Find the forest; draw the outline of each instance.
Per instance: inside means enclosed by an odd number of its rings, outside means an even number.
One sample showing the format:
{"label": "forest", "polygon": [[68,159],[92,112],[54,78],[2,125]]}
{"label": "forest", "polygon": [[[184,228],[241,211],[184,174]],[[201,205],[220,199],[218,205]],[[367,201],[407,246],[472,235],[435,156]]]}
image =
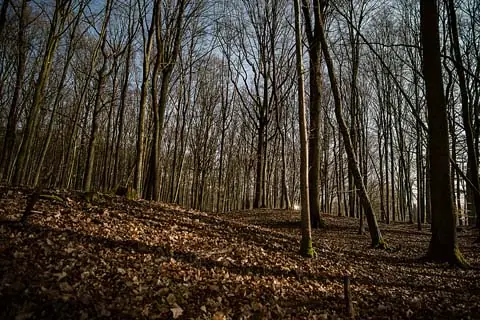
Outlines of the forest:
{"label": "forest", "polygon": [[100,318],[131,319],[325,319],[480,318],[480,188],[479,184],[480,126],[480,3],[476,0],[233,0],[1,0],[0,9],[0,307],[1,319],[81,319]]}

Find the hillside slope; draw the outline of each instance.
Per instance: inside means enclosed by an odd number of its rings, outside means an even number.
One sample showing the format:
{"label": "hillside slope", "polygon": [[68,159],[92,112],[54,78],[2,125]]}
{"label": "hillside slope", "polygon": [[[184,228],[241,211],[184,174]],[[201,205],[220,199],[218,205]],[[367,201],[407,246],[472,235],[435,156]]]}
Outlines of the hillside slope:
{"label": "hillside slope", "polygon": [[345,318],[342,275],[351,274],[351,289],[357,318],[391,319],[412,318],[480,318],[480,283],[478,245],[471,245],[475,237],[473,231],[468,230],[459,234],[461,249],[474,268],[466,271],[450,269],[446,266],[421,263],[417,259],[425,252],[428,245],[428,232],[418,232],[410,225],[381,226],[390,245],[398,250],[391,252],[368,249],[369,237],[356,234],[356,221],[346,218],[326,217],[329,229],[312,232],[318,257],[308,260],[297,255],[300,236],[298,224],[299,213],[294,211],[264,210],[217,214],[211,214],[187,210],[171,205],[129,200],[112,196],[102,196],[89,203],[78,193],[57,193],[58,197],[40,197],[26,223],[6,222],[20,219],[29,199],[27,190],[3,188],[0,194],[0,291],[0,319],[249,319],[330,319]]}

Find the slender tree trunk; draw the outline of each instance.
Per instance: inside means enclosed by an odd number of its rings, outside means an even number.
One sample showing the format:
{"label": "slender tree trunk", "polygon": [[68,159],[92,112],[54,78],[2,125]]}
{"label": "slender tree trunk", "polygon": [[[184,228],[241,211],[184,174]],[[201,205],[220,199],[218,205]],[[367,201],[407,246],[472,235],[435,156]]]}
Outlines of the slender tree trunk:
{"label": "slender tree trunk", "polygon": [[38,166],[36,170],[34,179],[33,186],[37,188],[39,181],[43,166],[44,161],[48,150],[50,145],[51,140],[53,135],[53,128],[56,111],[58,107],[59,103],[57,100],[54,104],[53,109],[51,114],[47,131],[47,136],[44,142],[41,153],[38,163]]}
{"label": "slender tree trunk", "polygon": [[87,192],[91,190],[95,161],[96,144],[97,144],[99,126],[98,119],[102,108],[103,110],[102,101],[103,89],[106,65],[104,63],[101,69],[98,73],[99,78],[97,83],[95,100],[93,108],[92,118],[92,122],[87,151],[87,156],[84,175],[83,184],[83,190]]}
{"label": "slender tree trunk", "polygon": [[319,37],[319,20],[323,19],[322,10],[322,5],[320,0],[313,0],[313,23],[311,17],[309,1],[302,0],[302,9],[305,22],[305,28],[309,46],[308,50],[310,67],[309,69],[310,87],[310,116],[309,141],[308,145],[309,149],[309,169],[308,173],[309,185],[309,194],[310,214],[311,224],[312,228],[323,228],[325,224],[321,216],[320,196],[321,192],[320,187],[321,155],[320,144],[321,110],[321,89],[322,83],[321,62],[322,58]]}
{"label": "slender tree trunk", "polygon": [[301,192],[301,204],[302,238],[300,248],[300,252],[303,256],[310,257],[314,257],[314,251],[312,246],[311,229],[309,213],[310,205],[309,207],[308,160],[308,147],[305,104],[304,89],[302,53],[302,43],[300,19],[300,0],[294,0],[295,20],[296,57],[296,64],[298,84],[298,102],[300,134],[300,153],[301,159],[300,168],[301,184],[300,182]]}
{"label": "slender tree trunk", "polygon": [[[418,230],[422,230],[422,223],[424,223],[425,208],[424,191],[424,181],[423,158],[423,149],[422,145],[423,131],[421,126],[420,119],[416,118],[416,164],[417,186],[417,226]],[[420,108],[419,95],[418,91],[419,83],[418,74],[414,71],[415,104],[418,117],[420,117]]]}
{"label": "slender tree trunk", "polygon": [[379,125],[377,133],[377,140],[379,159],[379,182],[380,204],[380,213],[381,221],[385,222],[386,220],[385,211],[384,188],[384,178],[383,161],[382,144],[381,133],[383,129],[383,121],[381,120],[382,116],[383,115],[379,115],[378,125],[379,123]]}
{"label": "slender tree trunk", "polygon": [[377,248],[385,248],[386,244],[383,239],[369,198],[360,172],[353,146],[348,130],[348,128],[343,117],[342,112],[341,97],[337,81],[334,70],[334,66],[329,52],[322,20],[320,23],[320,36],[323,54],[327,65],[331,86],[335,103],[335,113],[340,131],[342,135],[347,155],[349,166],[352,172],[355,183],[358,190],[361,201],[367,221],[371,238],[372,247]]}
{"label": "slender tree trunk", "polygon": [[182,136],[180,136],[180,128],[183,124],[185,120],[181,116],[181,109],[187,102],[183,100],[184,95],[183,93],[185,85],[184,80],[182,74],[181,77],[179,88],[177,92],[178,100],[178,104],[176,110],[175,121],[174,140],[173,138],[174,143],[171,168],[170,172],[168,200],[169,202],[174,203],[174,199],[176,192],[176,188],[177,166],[179,154],[179,142],[185,138]]}
{"label": "slender tree trunk", "polygon": [[[83,7],[81,7],[72,25],[70,35],[67,52],[62,72],[55,96],[55,100],[53,104],[53,108],[47,132],[47,137],[45,140],[38,163],[33,184],[35,188],[38,184],[42,169],[45,158],[48,150],[50,146],[51,140],[53,136],[53,128],[56,111],[61,103],[63,92],[63,88],[64,88],[70,66],[71,61],[74,55],[75,51],[77,47],[75,43],[75,33],[79,24],[82,11],[83,11]],[[56,172],[56,175],[61,176],[61,172]],[[63,159],[59,162],[63,164]],[[60,171],[62,168],[56,170]]]}
{"label": "slender tree trunk", "polygon": [[[14,152],[15,141],[17,136],[16,129],[17,125],[21,91],[24,80],[26,66],[27,50],[27,46],[25,38],[26,32],[26,18],[27,0],[23,0],[21,5],[17,39],[17,60],[15,84],[9,111],[6,130],[0,162],[0,169],[3,169],[3,179],[9,181],[10,174]],[[5,17],[7,8],[9,1],[7,0],[2,4],[1,15],[2,29],[5,22]]]}
{"label": "slender tree trunk", "polygon": [[[224,172],[224,152],[225,140],[226,130],[225,125],[226,121],[225,116],[222,116],[222,125],[220,142],[219,161],[219,169],[217,183],[218,188],[217,192],[216,207],[216,212],[221,212],[220,204],[221,204],[224,193],[223,176]],[[226,106],[225,105],[224,103],[222,107]]]}
{"label": "slender tree trunk", "polygon": [[[391,185],[391,210],[392,208],[391,214],[392,212],[391,217],[392,221],[396,221],[396,205],[395,182],[395,164],[393,144],[393,126],[392,119],[393,115],[391,113],[391,108],[389,108],[390,110],[388,115],[389,119],[389,129],[390,155],[390,163]],[[390,107],[390,103],[389,101],[389,105]]]}
{"label": "slender tree trunk", "polygon": [[[343,216],[341,204],[342,204],[342,196],[343,190],[341,190],[342,186],[341,181],[343,177],[340,172],[340,167],[339,163],[341,163],[341,161],[339,158],[338,154],[334,154],[334,166],[335,170],[336,182],[337,188],[336,186],[337,206],[337,216]],[[333,150],[337,150],[337,140],[334,134],[333,136]]]}
{"label": "slender tree trunk", "polygon": [[389,163],[389,145],[388,140],[389,142],[388,127],[389,125],[387,115],[384,122],[385,125],[383,129],[384,134],[385,166],[385,181],[386,185],[385,190],[385,201],[386,213],[385,212],[386,221],[385,219],[386,224],[390,224],[390,188]]}
{"label": "slender tree trunk", "polygon": [[[157,56],[155,61],[152,79],[152,99],[156,100],[156,79],[160,70],[161,78],[161,83],[158,102],[152,103],[153,113],[154,128],[150,161],[150,171],[147,198],[158,202],[160,194],[160,151],[165,113],[168,97],[171,76],[179,54],[183,31],[183,22],[186,0],[180,0],[177,4],[173,11],[176,15],[173,21],[173,25],[167,25],[167,30],[163,30],[160,12],[154,17],[155,21],[155,31],[157,50]],[[174,28],[169,30],[168,27]]]}
{"label": "slender tree trunk", "polygon": [[[96,86],[96,94],[93,107],[92,120],[92,125],[89,139],[83,184],[83,189],[86,191],[90,191],[92,186],[92,181],[94,169],[95,161],[96,144],[97,144],[99,125],[99,115],[103,108],[102,103],[103,90],[107,69],[106,40],[106,34],[112,8],[112,0],[108,0],[106,4],[105,15],[102,25],[100,36],[97,45],[103,56],[102,66],[98,72],[98,78]],[[96,57],[94,57],[92,61],[96,61]]]}
{"label": "slender tree trunk", "polygon": [[25,183],[25,177],[30,158],[33,139],[36,135],[40,119],[40,114],[42,102],[46,85],[47,85],[52,65],[52,61],[60,39],[58,34],[63,29],[66,18],[70,10],[71,5],[71,1],[63,1],[57,0],[53,16],[51,22],[45,49],[40,70],[36,82],[34,94],[30,111],[28,115],[24,131],[22,142],[18,156],[13,179],[13,184],[18,184]]}
{"label": "slender tree trunk", "polygon": [[287,160],[285,144],[285,133],[281,131],[281,143],[282,161],[281,180],[282,186],[282,190],[281,192],[282,196],[281,207],[285,209],[290,209],[291,207],[291,202],[290,200],[288,187],[287,180]]}
{"label": "slender tree trunk", "polygon": [[156,0],[154,4],[151,21],[148,29],[146,42],[143,49],[142,76],[142,81],[140,94],[139,111],[137,134],[136,153],[135,166],[134,187],[138,196],[142,198],[145,194],[143,189],[145,152],[145,118],[150,76],[150,57],[152,48],[156,17],[160,8],[160,1]]}
{"label": "slender tree trunk", "polygon": [[253,208],[264,208],[265,206],[264,200],[265,186],[264,176],[265,166],[264,150],[265,144],[265,130],[266,132],[265,124],[263,120],[263,114],[259,117],[261,117],[257,132],[257,138],[258,136],[256,151],[256,168],[255,191],[255,195],[253,204]]}
{"label": "slender tree trunk", "polygon": [[118,75],[120,66],[118,64],[118,56],[113,57],[112,68],[113,73],[111,101],[109,103],[109,108],[108,112],[106,133],[105,142],[104,152],[103,157],[103,174],[101,183],[101,187],[104,191],[108,191],[111,187],[111,182],[112,174],[111,170],[112,158],[114,159],[114,153],[113,155],[115,137],[114,133],[114,129],[117,125],[114,119],[114,110],[116,102],[117,90]]}
{"label": "slender tree trunk", "polygon": [[[224,180],[225,172],[228,172],[228,167],[225,171],[225,147],[229,126],[231,121],[229,115],[231,107],[234,97],[230,97],[230,93],[229,78],[229,69],[222,71],[221,95],[220,99],[222,108],[221,113],[221,133],[220,144],[219,167],[218,179],[217,184],[218,186],[216,204],[216,212],[223,212],[225,209],[224,205],[225,201],[226,193],[227,189]],[[222,59],[222,70],[225,62]],[[226,73],[228,77],[222,77]]]}
{"label": "slender tree trunk", "polygon": [[[89,108],[89,104],[85,102],[88,92],[96,61],[98,54],[98,50],[95,50],[91,59],[87,74],[85,76],[84,83],[80,92],[79,97],[76,97],[75,102],[75,109],[72,120],[70,122],[70,129],[68,133],[68,137],[65,157],[63,157],[59,167],[62,169],[60,178],[59,179],[61,186],[68,189],[71,185],[73,173],[75,169],[75,163],[77,162],[78,148],[76,143],[77,141],[77,135],[79,127],[79,123],[81,120],[81,111],[85,104],[87,104],[87,115]],[[86,5],[85,3],[78,9],[79,11],[76,18],[75,24],[76,26],[79,22]],[[82,142],[85,135],[81,135]],[[72,32],[71,37],[75,36]],[[79,145],[83,146],[83,142]],[[79,185],[78,188],[82,188]]]}
{"label": "slender tree trunk", "polygon": [[127,104],[127,98],[130,76],[130,67],[132,60],[133,43],[130,41],[127,46],[127,49],[125,59],[125,66],[121,91],[120,96],[119,114],[118,115],[119,119],[118,124],[118,135],[115,148],[114,170],[114,179],[113,183],[116,188],[122,182],[120,178],[118,178],[122,176],[119,174],[120,168],[120,158],[121,144],[124,140],[125,113],[125,109]]}
{"label": "slender tree trunk", "polygon": [[329,156],[330,152],[329,148],[330,140],[329,130],[327,124],[326,125],[327,120],[323,120],[323,149],[322,147],[323,154],[323,170],[322,177],[320,185],[321,187],[321,191],[323,195],[323,200],[321,204],[321,208],[323,212],[330,213],[331,211],[331,200],[332,198],[330,190],[330,179],[331,175],[329,175]]}
{"label": "slender tree trunk", "polygon": [[427,223],[431,224],[432,222],[432,210],[431,189],[431,178],[430,153],[430,149],[427,145],[426,161],[426,165],[425,168],[426,172],[425,177],[425,203],[426,219]]}
{"label": "slender tree trunk", "polygon": [[[472,127],[472,118],[471,109],[469,103],[468,93],[460,48],[458,31],[457,26],[457,19],[453,0],[448,0],[447,5],[452,44],[455,57],[455,65],[458,77],[461,99],[463,124],[467,146],[467,162],[470,175],[467,176],[476,190],[480,190],[479,185],[478,160],[475,146],[474,135]],[[477,221],[477,226],[480,230],[480,192],[473,192],[474,208],[476,213]]]}

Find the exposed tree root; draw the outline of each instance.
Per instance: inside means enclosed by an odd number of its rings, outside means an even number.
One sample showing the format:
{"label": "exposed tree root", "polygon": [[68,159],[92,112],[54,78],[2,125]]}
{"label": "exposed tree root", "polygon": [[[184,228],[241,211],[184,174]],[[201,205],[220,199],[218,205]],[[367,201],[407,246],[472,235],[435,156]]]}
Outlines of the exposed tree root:
{"label": "exposed tree root", "polygon": [[372,242],[372,248],[375,249],[388,250],[389,247],[388,246],[385,240],[381,239],[376,242]]}
{"label": "exposed tree root", "polygon": [[430,250],[426,255],[426,256],[421,259],[423,262],[444,263],[448,263],[451,267],[463,269],[469,269],[470,265],[463,256],[458,248],[456,248],[452,254],[445,255],[447,254],[436,254]]}

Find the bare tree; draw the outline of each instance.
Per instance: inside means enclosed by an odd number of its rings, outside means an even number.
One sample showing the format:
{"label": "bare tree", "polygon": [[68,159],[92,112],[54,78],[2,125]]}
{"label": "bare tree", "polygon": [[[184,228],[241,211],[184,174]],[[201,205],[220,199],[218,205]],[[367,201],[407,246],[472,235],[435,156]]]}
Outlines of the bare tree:
{"label": "bare tree", "polygon": [[456,238],[456,218],[454,212],[450,180],[449,149],[448,132],[447,111],[443,87],[440,52],[440,44],[438,24],[437,0],[422,0],[420,4],[421,22],[421,39],[423,50],[423,73],[425,82],[427,106],[428,110],[429,138],[430,184],[432,215],[432,234],[427,254],[427,259],[442,262],[448,262],[465,268],[467,263],[458,249]]}
{"label": "bare tree", "polygon": [[[320,0],[314,0],[311,8],[308,0],[302,0],[302,7],[305,24],[305,29],[308,41],[310,89],[310,117],[309,140],[309,164],[310,168],[308,172],[309,178],[309,193],[310,213],[311,223],[313,228],[319,228],[324,226],[324,222],[320,215],[320,166],[321,154],[320,149],[321,103],[322,69],[322,62],[320,38],[320,20],[324,18],[325,2]],[[311,21],[312,17],[311,11],[313,11],[313,21]]]}
{"label": "bare tree", "polygon": [[44,54],[41,63],[41,67],[36,81],[32,104],[27,120],[23,135],[22,143],[19,151],[14,173],[13,180],[14,184],[26,183],[25,177],[29,163],[32,154],[31,149],[33,140],[37,132],[40,118],[41,104],[44,97],[44,93],[50,73],[55,52],[60,39],[59,35],[64,31],[64,26],[68,15],[71,9],[72,1],[66,1],[56,0],[54,11],[52,17]]}
{"label": "bare tree", "polygon": [[68,30],[67,48],[62,71],[56,90],[55,97],[47,131],[47,136],[44,141],[34,179],[33,184],[36,187],[39,183],[41,174],[42,174],[43,165],[53,137],[54,133],[53,127],[55,123],[55,117],[59,108],[61,103],[64,103],[63,99],[65,83],[67,80],[68,73],[71,67],[71,62],[78,45],[77,32],[81,17],[85,8],[85,4],[81,3],[77,8],[77,12],[70,23]]}
{"label": "bare tree", "polygon": [[[475,148],[474,134],[472,126],[473,120],[471,111],[472,107],[469,102],[469,97],[462,57],[460,49],[457,18],[453,0],[447,0],[446,2],[448,14],[450,31],[450,36],[454,54],[455,66],[458,77],[458,82],[460,89],[460,94],[462,110],[463,128],[464,126],[467,148],[467,176],[471,182],[473,189],[480,190],[479,185],[478,160],[476,146]],[[480,192],[473,192],[474,207],[475,209],[477,220],[477,227],[480,227]]]}
{"label": "bare tree", "polygon": [[107,39],[107,30],[112,10],[112,0],[107,0],[105,7],[105,13],[94,52],[93,64],[97,59],[97,55],[101,53],[103,57],[100,68],[97,72],[96,90],[95,99],[93,106],[91,131],[89,137],[89,138],[83,184],[83,189],[86,191],[90,191],[92,183],[92,178],[94,169],[95,157],[98,135],[100,113],[104,107],[105,102],[103,101],[104,89],[104,85],[107,72],[109,54],[106,49]]}
{"label": "bare tree", "polygon": [[[155,0],[151,18],[147,31],[148,30],[145,36],[145,29],[142,34],[144,38],[142,66],[142,78],[139,101],[139,106],[138,127],[136,149],[134,188],[139,196],[143,196],[143,188],[145,153],[145,117],[149,85],[150,81],[150,76],[151,58],[155,27],[155,18],[159,13],[160,7],[159,9],[160,2]],[[140,11],[142,16],[143,15],[147,16],[145,5]],[[144,23],[142,23],[142,29],[144,29]]]}
{"label": "bare tree", "polygon": [[315,253],[312,246],[311,228],[309,212],[310,208],[309,204],[308,179],[308,149],[306,113],[304,91],[303,68],[303,56],[300,17],[300,0],[295,0],[294,4],[295,16],[295,27],[296,59],[298,86],[298,104],[300,135],[300,157],[301,155],[300,167],[301,183],[300,181],[301,191],[301,206],[302,236],[300,250],[301,254],[308,257],[313,257]]}
{"label": "bare tree", "polygon": [[[156,49],[156,56],[152,72],[151,88],[153,119],[153,133],[149,164],[149,172],[146,193],[146,199],[159,200],[160,184],[160,151],[165,113],[170,85],[170,79],[180,52],[182,38],[185,27],[185,12],[189,0],[179,0],[167,5],[162,5],[161,0],[156,0],[155,4],[158,8],[153,18],[155,21],[154,30]],[[158,88],[158,77],[161,81],[160,88]]]}
{"label": "bare tree", "polygon": [[348,129],[342,114],[342,105],[340,93],[332,59],[330,54],[322,20],[320,20],[320,37],[322,50],[327,67],[335,105],[335,114],[343,140],[347,154],[349,168],[352,172],[356,187],[357,187],[368,225],[371,238],[371,245],[375,248],[386,248],[386,244],[382,237],[370,199],[367,193],[361,173],[358,164],[353,146]]}
{"label": "bare tree", "polygon": [[[8,116],[5,136],[3,144],[2,153],[0,160],[0,169],[3,169],[3,177],[7,182],[9,179],[14,152],[14,146],[17,134],[16,130],[20,104],[21,91],[26,69],[27,50],[26,35],[27,13],[27,0],[22,0],[19,12],[17,42],[17,63],[16,68],[15,83]],[[4,25],[6,12],[9,1],[5,1],[2,7],[2,25]]]}

